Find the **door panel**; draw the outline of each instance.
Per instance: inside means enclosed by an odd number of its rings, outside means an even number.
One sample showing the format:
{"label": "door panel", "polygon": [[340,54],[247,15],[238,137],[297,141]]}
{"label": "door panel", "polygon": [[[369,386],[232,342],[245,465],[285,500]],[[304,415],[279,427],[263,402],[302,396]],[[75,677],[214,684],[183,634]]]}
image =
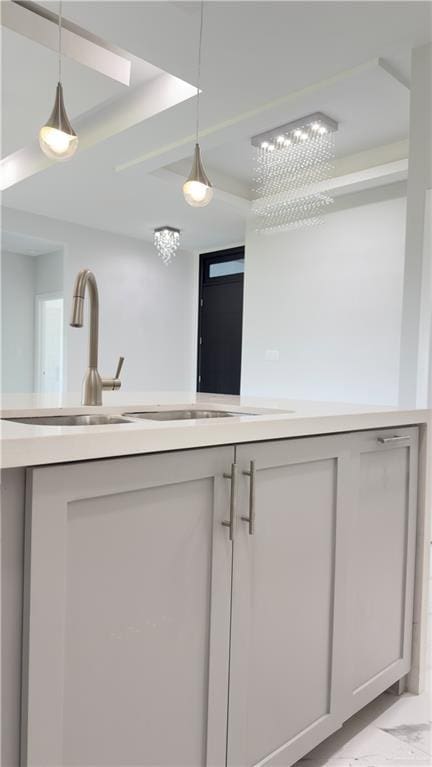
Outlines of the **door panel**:
{"label": "door panel", "polygon": [[[256,461],[255,505],[256,514],[254,535],[249,535],[247,523],[240,522],[236,531],[234,568],[228,764],[233,766],[267,764],[288,767],[339,726],[342,720],[339,707],[342,637],[342,596],[341,559],[336,558],[336,539],[340,544],[339,551],[343,553],[343,520],[337,515],[347,488],[347,463],[333,437],[245,446],[236,449],[239,469],[246,470],[251,459]],[[241,509],[247,508],[248,478],[243,476]]]}
{"label": "door panel", "polygon": [[211,285],[206,285],[203,289],[203,300],[201,330],[200,369],[200,391],[224,394],[239,394],[240,390],[242,332],[243,280]]}
{"label": "door panel", "polygon": [[200,255],[200,295],[199,318],[198,371],[197,391],[235,395],[240,393],[242,332],[244,265],[244,246],[232,249]]}
{"label": "door panel", "polygon": [[[414,576],[417,467],[417,429],[397,429],[398,441],[382,444],[378,432],[351,436],[352,457],[357,483],[352,519],[348,573],[348,642],[349,696],[348,715],[359,709],[408,672],[411,662],[411,646]],[[391,438],[392,433],[386,432],[386,438]]]}
{"label": "door panel", "polygon": [[231,545],[221,521],[227,516],[229,484],[221,475],[229,469],[233,453],[231,448],[135,458],[33,470],[31,533],[27,547],[31,580],[29,594],[28,719],[24,732],[28,765],[121,765],[160,766],[221,765],[225,762],[231,555]]}
{"label": "door panel", "polygon": [[53,392],[62,391],[63,383],[63,335],[64,331],[63,318],[64,313],[63,308],[64,300],[62,294],[50,293],[36,295],[36,362],[35,391],[42,392]]}

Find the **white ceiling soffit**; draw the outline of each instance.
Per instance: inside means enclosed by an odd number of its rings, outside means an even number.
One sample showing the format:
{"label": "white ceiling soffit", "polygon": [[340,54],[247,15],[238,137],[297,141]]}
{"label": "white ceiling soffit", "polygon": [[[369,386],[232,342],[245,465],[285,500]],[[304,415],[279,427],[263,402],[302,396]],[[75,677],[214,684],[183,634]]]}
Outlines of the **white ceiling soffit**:
{"label": "white ceiling soffit", "polygon": [[[65,19],[62,22],[62,51],[64,55],[127,86],[130,84],[131,64],[130,60],[116,51],[109,44],[82,28]],[[1,25],[57,52],[58,46],[58,27],[59,19],[58,15],[33,2],[18,2],[14,0],[3,0],[0,5],[1,19]]]}

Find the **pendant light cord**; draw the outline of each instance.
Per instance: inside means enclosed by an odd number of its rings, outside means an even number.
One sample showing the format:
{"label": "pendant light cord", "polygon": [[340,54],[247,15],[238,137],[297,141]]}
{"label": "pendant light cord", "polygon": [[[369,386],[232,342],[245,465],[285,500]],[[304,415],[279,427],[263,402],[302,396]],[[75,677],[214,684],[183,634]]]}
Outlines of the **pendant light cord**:
{"label": "pendant light cord", "polygon": [[199,144],[199,135],[200,113],[200,94],[201,72],[201,61],[202,41],[203,27],[204,5],[204,0],[201,0],[200,15],[199,41],[198,52],[197,79],[197,99],[196,122],[196,143]]}
{"label": "pendant light cord", "polygon": [[59,19],[58,28],[58,80],[61,84],[62,74],[62,0],[59,0],[59,14],[58,21]]}

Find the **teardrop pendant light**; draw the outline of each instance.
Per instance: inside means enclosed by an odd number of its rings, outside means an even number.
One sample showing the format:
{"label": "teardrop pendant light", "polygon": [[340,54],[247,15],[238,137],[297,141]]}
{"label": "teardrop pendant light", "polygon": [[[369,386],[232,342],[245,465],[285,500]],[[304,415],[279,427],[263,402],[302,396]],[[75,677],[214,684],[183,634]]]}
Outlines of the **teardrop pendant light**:
{"label": "teardrop pendant light", "polygon": [[197,86],[196,135],[196,139],[193,162],[190,174],[183,186],[183,192],[186,202],[193,207],[203,207],[209,204],[213,196],[213,189],[211,183],[206,174],[202,162],[199,141],[200,94],[201,62],[203,20],[204,2],[201,0],[201,9],[199,38],[198,59]]}
{"label": "teardrop pendant light", "polygon": [[51,159],[59,161],[65,160],[69,158],[75,153],[78,146],[78,137],[71,125],[65,109],[62,84],[61,80],[62,73],[61,69],[62,63],[62,50],[61,46],[62,38],[62,3],[60,0],[59,7],[58,40],[58,83],[57,85],[54,106],[51,115],[43,127],[39,130],[39,140],[40,146],[45,155]]}

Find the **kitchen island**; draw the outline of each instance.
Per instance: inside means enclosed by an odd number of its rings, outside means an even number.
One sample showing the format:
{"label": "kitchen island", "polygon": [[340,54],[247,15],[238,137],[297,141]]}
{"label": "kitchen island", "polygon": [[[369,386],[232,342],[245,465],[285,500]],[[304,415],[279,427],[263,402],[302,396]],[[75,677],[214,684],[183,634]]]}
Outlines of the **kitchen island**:
{"label": "kitchen island", "polygon": [[[247,767],[260,764],[288,767],[343,724],[346,719],[395,683],[414,692],[421,688],[424,664],[427,549],[429,515],[430,411],[335,404],[266,400],[177,393],[111,394],[99,408],[80,407],[77,397],[52,398],[35,395],[3,398],[2,419],[98,413],[127,418],[132,412],[131,422],[98,426],[45,426],[2,420],[2,438],[3,765],[107,765]],[[136,417],[144,411],[193,410],[229,411],[229,417],[164,421]]]}

